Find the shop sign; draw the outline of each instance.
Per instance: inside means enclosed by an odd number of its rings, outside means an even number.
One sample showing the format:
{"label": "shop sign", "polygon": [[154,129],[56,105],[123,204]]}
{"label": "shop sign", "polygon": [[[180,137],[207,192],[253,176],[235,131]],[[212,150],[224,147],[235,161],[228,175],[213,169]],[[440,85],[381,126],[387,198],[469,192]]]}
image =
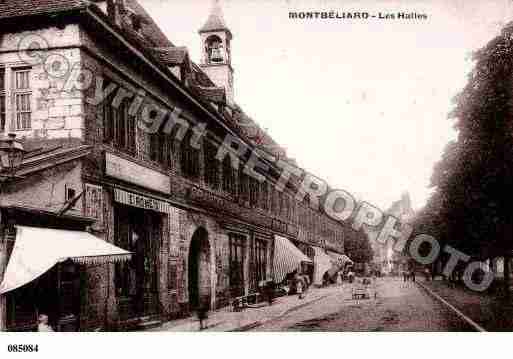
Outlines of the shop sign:
{"label": "shop sign", "polygon": [[139,208],[170,214],[172,214],[173,207],[168,203],[157,199],[151,198],[133,193],[118,189],[114,189],[114,198],[116,202]]}
{"label": "shop sign", "polygon": [[171,185],[169,176],[122,158],[113,154],[107,152],[105,155],[106,169],[106,175],[112,177],[126,181],[147,188],[169,194]]}
{"label": "shop sign", "polygon": [[95,185],[89,184],[85,184],[85,214],[87,217],[94,218],[98,221],[98,224],[102,224],[103,220],[102,212],[103,210],[103,198],[102,187]]}

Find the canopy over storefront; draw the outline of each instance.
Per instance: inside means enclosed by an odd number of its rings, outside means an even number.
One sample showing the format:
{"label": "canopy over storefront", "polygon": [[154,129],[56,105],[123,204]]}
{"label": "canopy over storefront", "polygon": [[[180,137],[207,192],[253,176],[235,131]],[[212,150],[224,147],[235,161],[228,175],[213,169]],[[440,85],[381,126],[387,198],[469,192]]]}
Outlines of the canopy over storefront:
{"label": "canopy over storefront", "polygon": [[330,276],[333,276],[338,272],[343,269],[347,262],[348,263],[353,263],[353,261],[346,255],[328,251],[328,255],[332,258],[334,265],[330,270],[329,272]]}
{"label": "canopy over storefront", "polygon": [[315,252],[314,263],[314,278],[313,283],[317,285],[321,285],[323,281],[323,277],[326,272],[330,270],[336,266],[336,261],[332,257],[327,254],[325,249],[313,246]]}
{"label": "canopy over storefront", "polygon": [[16,226],[16,241],[2,282],[0,286],[0,294],[14,290],[34,280],[52,268],[55,264],[63,262],[69,259],[82,264],[102,264],[130,260],[131,253],[83,231],[58,230],[45,228],[20,226]]}
{"label": "canopy over storefront", "polygon": [[286,238],[279,236],[275,236],[274,267],[273,265],[274,275],[274,280],[278,283],[282,282],[287,274],[292,272],[295,270],[300,270],[302,261],[310,263],[313,262],[304,254],[291,242]]}
{"label": "canopy over storefront", "polygon": [[354,263],[347,255],[343,254],[336,253],[334,252],[328,251],[329,256],[335,260],[340,266],[343,266],[347,263]]}

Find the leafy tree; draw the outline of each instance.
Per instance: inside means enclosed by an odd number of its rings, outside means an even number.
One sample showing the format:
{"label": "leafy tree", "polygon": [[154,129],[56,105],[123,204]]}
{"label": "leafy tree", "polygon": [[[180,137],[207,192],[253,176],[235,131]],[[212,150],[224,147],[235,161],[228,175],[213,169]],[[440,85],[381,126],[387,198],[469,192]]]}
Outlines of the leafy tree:
{"label": "leafy tree", "polygon": [[350,230],[345,234],[344,248],[346,253],[354,262],[359,263],[366,263],[372,261],[374,254],[368,238],[366,234],[361,230],[358,231]]}
{"label": "leafy tree", "polygon": [[435,190],[415,224],[419,227],[431,230],[439,240],[477,258],[484,259],[502,255],[508,257],[513,248],[513,203],[507,196],[513,184],[513,81],[513,23],[509,23],[499,35],[474,54],[475,67],[468,77],[468,82],[462,91],[454,99],[455,106],[448,118],[455,120],[455,128],[459,131],[458,140],[448,144],[440,161],[435,166],[431,182]]}

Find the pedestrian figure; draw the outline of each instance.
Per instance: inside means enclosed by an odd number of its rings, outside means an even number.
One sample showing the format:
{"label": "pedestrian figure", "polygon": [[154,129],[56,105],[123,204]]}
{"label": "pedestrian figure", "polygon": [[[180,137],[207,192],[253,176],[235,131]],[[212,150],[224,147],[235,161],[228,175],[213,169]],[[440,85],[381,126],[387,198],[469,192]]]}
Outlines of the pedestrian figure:
{"label": "pedestrian figure", "polygon": [[403,277],[403,281],[406,282],[408,280],[407,271],[403,270],[402,273]]}
{"label": "pedestrian figure", "polygon": [[413,270],[411,270],[410,275],[411,281],[414,282],[415,282],[415,271]]}
{"label": "pedestrian figure", "polygon": [[430,276],[431,278],[430,272],[431,271],[427,268],[425,268],[424,272],[426,281],[430,281]]}
{"label": "pedestrian figure", "polygon": [[299,299],[303,299],[304,298],[305,284],[303,279],[302,276],[298,275],[296,277],[296,292],[298,293],[298,297]]}
{"label": "pedestrian figure", "polygon": [[48,316],[44,314],[40,314],[38,318],[38,332],[52,332],[54,331],[50,325],[48,324],[49,320]]}
{"label": "pedestrian figure", "polygon": [[209,309],[208,305],[205,300],[201,300],[199,304],[197,310],[197,315],[200,322],[200,330],[203,330],[207,328],[208,311]]}
{"label": "pedestrian figure", "polygon": [[272,305],[274,298],[274,294],[275,286],[273,281],[269,279],[270,280],[267,280],[264,291],[269,305]]}
{"label": "pedestrian figure", "polygon": [[354,272],[352,270],[348,273],[348,277],[349,283],[351,283],[352,284],[354,280]]}

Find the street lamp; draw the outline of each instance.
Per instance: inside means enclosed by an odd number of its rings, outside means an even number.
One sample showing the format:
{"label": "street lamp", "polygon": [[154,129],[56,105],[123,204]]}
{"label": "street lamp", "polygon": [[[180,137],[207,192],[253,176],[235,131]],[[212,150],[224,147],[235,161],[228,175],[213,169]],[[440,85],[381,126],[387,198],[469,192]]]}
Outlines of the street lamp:
{"label": "street lamp", "polygon": [[8,180],[16,178],[16,171],[20,166],[23,160],[26,151],[24,149],[22,143],[16,140],[16,134],[9,133],[7,138],[0,139],[0,179],[3,178]]}

